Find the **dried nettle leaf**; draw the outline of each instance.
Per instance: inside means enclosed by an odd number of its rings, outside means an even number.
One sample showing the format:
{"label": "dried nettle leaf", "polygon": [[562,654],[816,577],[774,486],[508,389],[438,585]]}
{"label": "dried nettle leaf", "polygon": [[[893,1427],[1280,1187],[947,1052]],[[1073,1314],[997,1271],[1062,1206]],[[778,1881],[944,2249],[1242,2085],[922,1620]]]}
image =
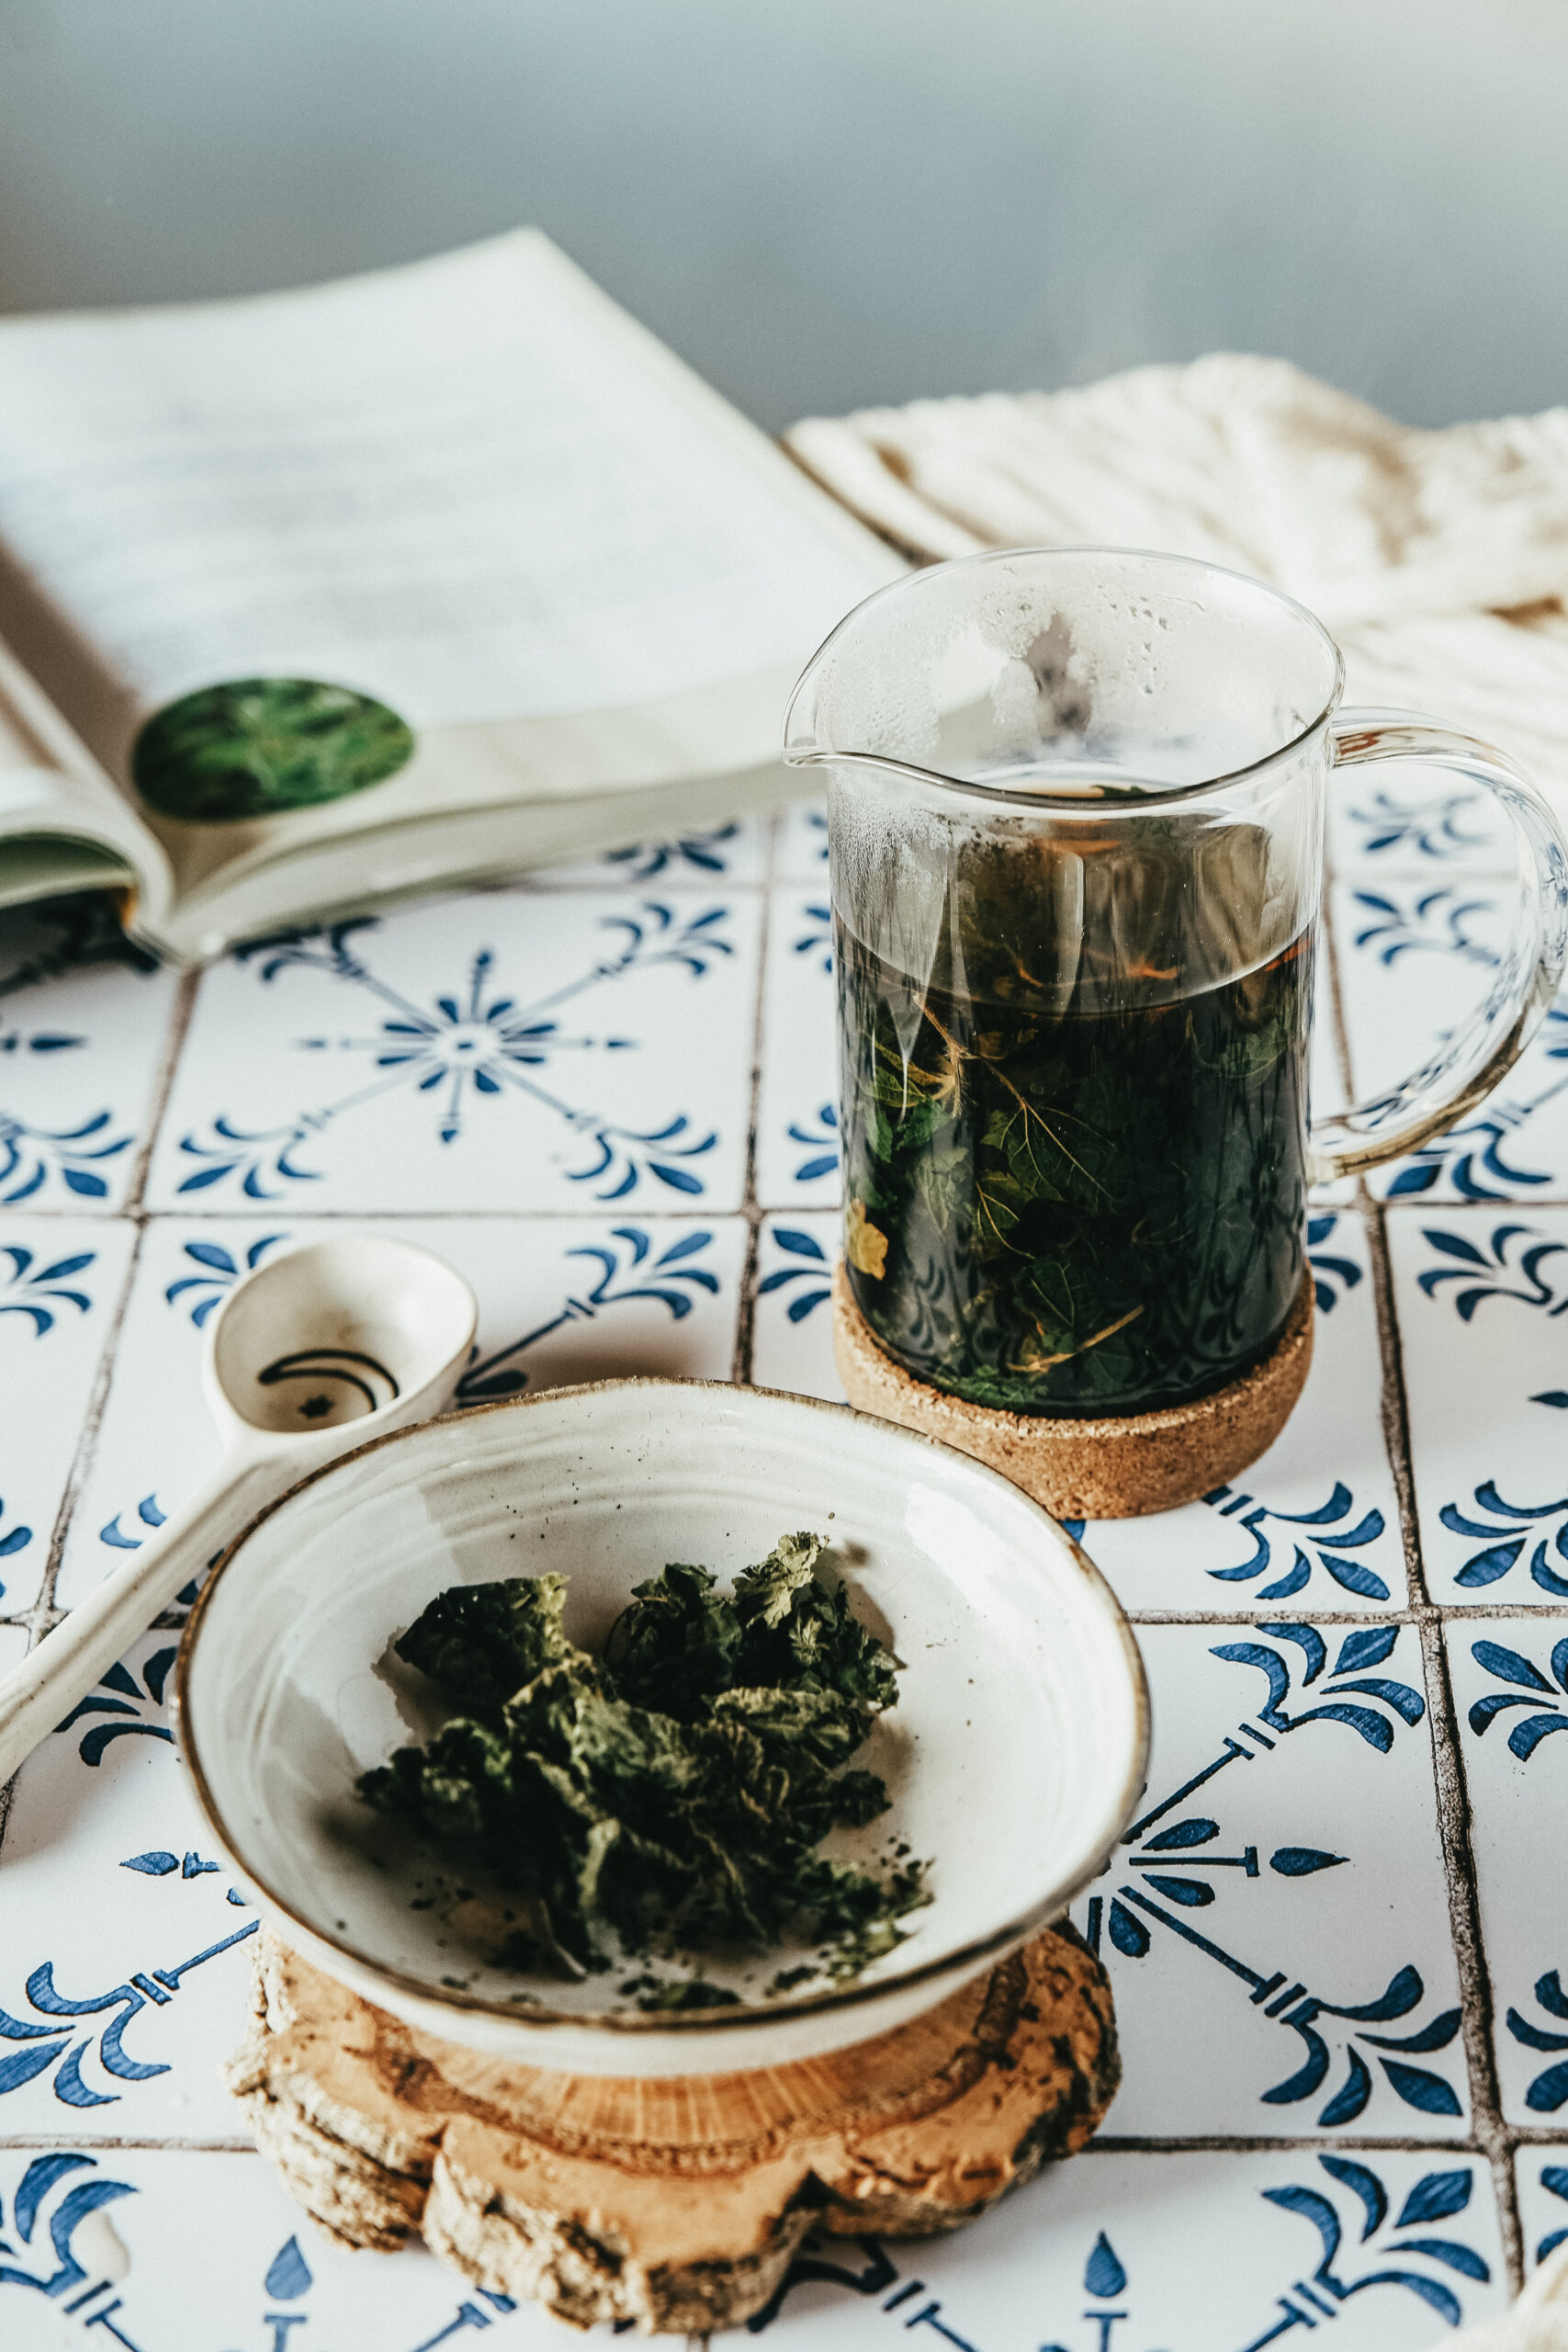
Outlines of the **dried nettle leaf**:
{"label": "dried nettle leaf", "polygon": [[[599,1937],[612,1928],[627,1952],[717,1946],[756,1951],[803,1928],[816,1933],[830,1973],[851,1975],[901,1939],[900,1917],[927,1901],[921,1863],[905,1862],[879,1876],[817,1851],[834,1826],[862,1827],[887,1807],[886,1787],[874,1772],[847,1769],[878,1713],[897,1701],[897,1668],[885,1645],[852,1615],[846,1591],[818,1577],[821,1539],[806,1532],[783,1537],[768,1559],[740,1574],[731,1599],[705,1567],[675,1563],[637,1588],[599,1660],[568,1642],[561,1626],[567,1580],[558,1575],[456,1588],[437,1598],[396,1645],[399,1657],[431,1676],[463,1710],[424,1747],[406,1747],[358,1782],[359,1794],[383,1814],[410,1822],[464,1866],[481,1865],[516,1894],[536,1928],[528,1954],[553,1953],[574,1970],[610,1966]],[[679,1997],[659,2005],[690,2007],[699,1977]]]}
{"label": "dried nettle leaf", "polygon": [[486,1715],[547,1665],[567,1658],[570,1648],[561,1629],[566,1577],[549,1574],[536,1578],[455,1587],[437,1597],[395,1645],[398,1657],[446,1687],[462,1691],[470,1712]]}

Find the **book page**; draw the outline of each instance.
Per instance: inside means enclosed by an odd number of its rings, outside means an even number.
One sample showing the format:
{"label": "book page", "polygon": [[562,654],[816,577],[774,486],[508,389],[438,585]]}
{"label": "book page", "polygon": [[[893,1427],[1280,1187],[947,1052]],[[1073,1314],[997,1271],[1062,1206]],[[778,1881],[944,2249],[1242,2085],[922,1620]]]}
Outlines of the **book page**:
{"label": "book page", "polygon": [[152,920],[158,921],[169,902],[169,875],[163,852],[4,644],[0,642],[0,908],[85,888],[106,888],[131,893]]}
{"label": "book page", "polygon": [[[297,294],[154,311],[0,322],[0,614],[17,648],[112,775],[129,783],[132,741],[149,713],[220,680],[325,680],[384,705],[416,734],[677,700],[726,680],[794,670],[850,605],[900,568],[754,431],[622,313],[537,232],[521,232],[438,260]],[[374,790],[339,807],[376,822]]]}

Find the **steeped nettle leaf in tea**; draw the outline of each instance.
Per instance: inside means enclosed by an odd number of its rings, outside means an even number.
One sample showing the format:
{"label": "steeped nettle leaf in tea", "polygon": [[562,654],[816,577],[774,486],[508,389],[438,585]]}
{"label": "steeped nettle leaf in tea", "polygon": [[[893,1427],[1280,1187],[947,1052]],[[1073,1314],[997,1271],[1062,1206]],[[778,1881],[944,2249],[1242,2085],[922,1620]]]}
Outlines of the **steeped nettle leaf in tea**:
{"label": "steeped nettle leaf in tea", "polygon": [[837,917],[849,1281],[879,1344],[917,1378],[982,1406],[1069,1417],[1134,1413],[1200,1396],[1230,1380],[1279,1340],[1301,1285],[1304,1259],[1306,1085],[1313,967],[1311,922],[1290,933],[1261,830],[1239,825],[1197,839],[1189,820],[1156,814],[966,841],[933,873],[907,875],[912,907],[903,919],[893,876],[875,944]]}
{"label": "steeped nettle leaf in tea", "polygon": [[[921,1864],[900,1854],[874,1872],[818,1851],[830,1829],[864,1826],[887,1808],[886,1784],[870,1770],[847,1769],[878,1713],[897,1702],[896,1661],[852,1613],[846,1592],[817,1576],[821,1539],[790,1534],[725,1598],[706,1568],[676,1563],[637,1587],[598,1659],[570,1643],[561,1626],[568,1579],[557,1574],[455,1588],[437,1597],[396,1645],[398,1657],[434,1679],[459,1711],[426,1746],[405,1747],[357,1782],[358,1792],[382,1814],[409,1822],[455,1860],[514,1892],[532,1929],[515,1934],[509,1956],[522,1965],[553,1958],[576,1973],[613,1966],[604,1938],[612,1931],[624,1956],[721,1950],[757,1954],[804,1930],[820,1945],[819,1968],[849,1977],[902,1939],[899,1918],[927,1902]],[[679,1985],[641,1977],[644,2007],[693,2007],[736,1997],[696,1978]],[[806,1963],[774,1981],[775,1992],[819,1973]]]}

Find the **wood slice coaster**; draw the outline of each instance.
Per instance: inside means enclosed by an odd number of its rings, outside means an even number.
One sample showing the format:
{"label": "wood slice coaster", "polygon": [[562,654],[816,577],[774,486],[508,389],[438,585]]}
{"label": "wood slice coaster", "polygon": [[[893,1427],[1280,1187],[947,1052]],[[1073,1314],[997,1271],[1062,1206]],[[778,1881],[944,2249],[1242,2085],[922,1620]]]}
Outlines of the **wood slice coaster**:
{"label": "wood slice coaster", "polygon": [[574,2325],[631,2320],[645,2333],[700,2334],[744,2322],[774,2296],[800,2242],[813,2226],[843,2234],[922,2235],[960,2226],[1050,2162],[1077,2152],[1099,2125],[1121,2079],[1111,1991],[1099,1963],[1065,1922],[907,2026],[818,2061],[729,2075],[638,2081],[589,2077],[511,2064],[412,2030],[313,1969],[267,1932],[257,1939],[253,2031],[224,2071],[257,2141],[290,2193],[333,2237],[352,2246],[390,2251],[420,2233],[433,2251],[480,2288],[540,2302]]}
{"label": "wood slice coaster", "polygon": [[1118,1518],[1162,1510],[1196,1499],[1253,1463],[1279,1436],[1304,1385],[1313,1351],[1314,1290],[1309,1267],[1282,1336],[1266,1358],[1239,1378],[1191,1403],[1135,1415],[1087,1419],[1026,1415],[969,1403],[912,1377],[882,1351],[858,1309],[841,1261],[833,1277],[834,1349],[839,1374],[852,1406],[945,1442],[998,1471],[1059,1519]]}

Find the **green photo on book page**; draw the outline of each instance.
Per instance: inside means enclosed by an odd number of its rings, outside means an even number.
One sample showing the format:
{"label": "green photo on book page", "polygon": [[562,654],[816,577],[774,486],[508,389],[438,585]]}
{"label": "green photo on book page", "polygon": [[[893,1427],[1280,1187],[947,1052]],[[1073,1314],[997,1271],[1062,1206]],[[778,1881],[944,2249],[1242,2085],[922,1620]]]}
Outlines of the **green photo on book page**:
{"label": "green photo on book page", "polygon": [[157,713],[142,727],[132,750],[132,781],[141,797],[161,815],[190,823],[235,823],[285,814],[325,804],[374,786],[404,766],[415,748],[413,730],[386,705],[344,686],[304,679],[253,678],[224,682],[189,694]]}

